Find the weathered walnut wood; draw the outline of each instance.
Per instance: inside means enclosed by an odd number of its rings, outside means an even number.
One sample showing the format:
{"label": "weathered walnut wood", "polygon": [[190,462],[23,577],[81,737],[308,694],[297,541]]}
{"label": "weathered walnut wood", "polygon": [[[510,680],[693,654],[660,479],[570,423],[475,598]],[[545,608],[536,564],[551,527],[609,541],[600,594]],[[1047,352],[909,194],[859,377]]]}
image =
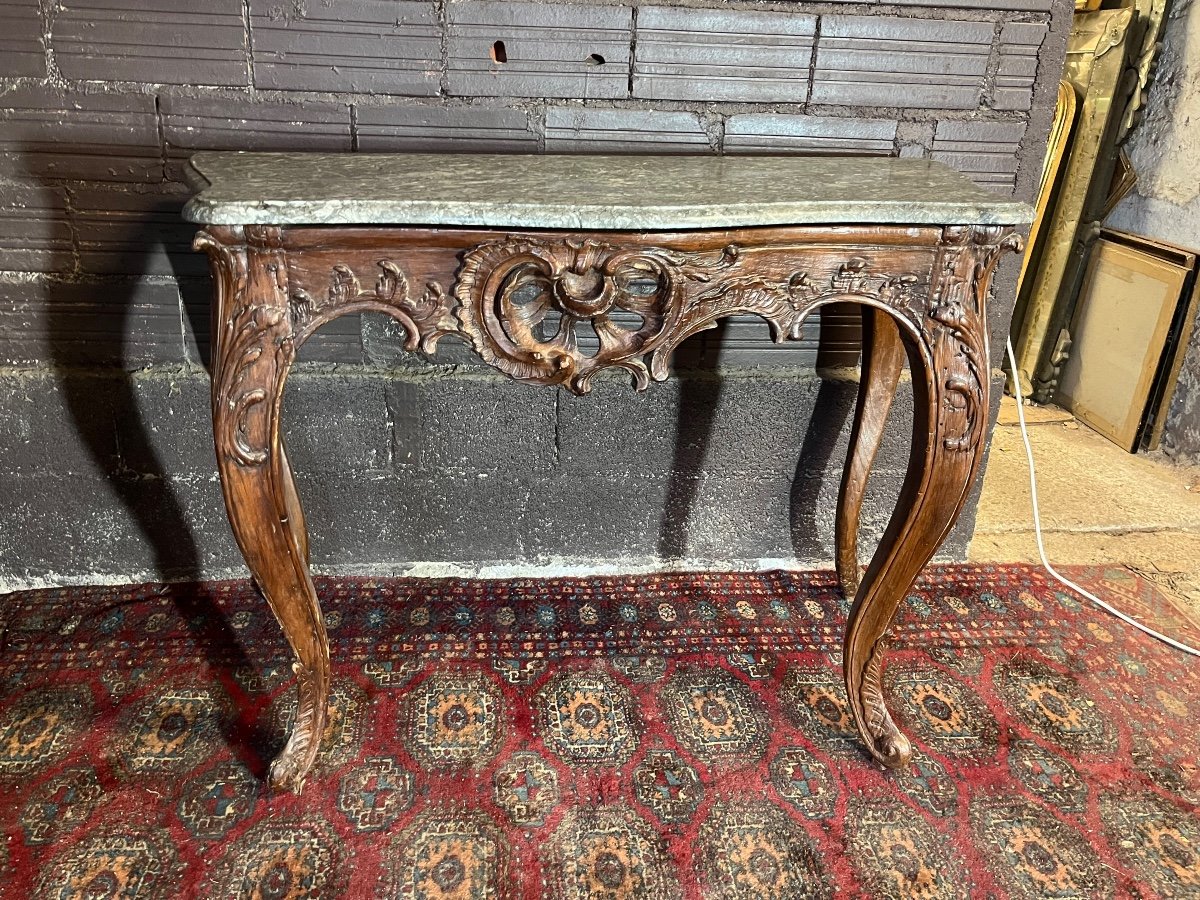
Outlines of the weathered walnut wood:
{"label": "weathered walnut wood", "polygon": [[[873,756],[889,766],[903,765],[912,751],[885,708],[881,684],[885,636],[897,606],[954,523],[982,459],[988,406],[988,362],[985,301],[998,254],[1020,244],[1010,228],[998,226],[861,226],[718,229],[689,233],[551,232],[385,227],[286,227],[208,226],[195,243],[210,254],[217,288],[214,311],[213,406],[215,442],[228,513],[239,547],[295,652],[300,705],[290,740],[270,770],[273,786],[300,790],[316,756],[328,703],[330,648],[308,568],[307,530],[278,427],[282,387],[297,349],[322,323],[354,310],[384,311],[404,325],[407,349],[429,352],[447,334],[468,342],[482,359],[514,379],[587,393],[595,377],[609,368],[629,372],[638,390],[666,377],[671,353],[685,338],[733,314],[754,313],[767,320],[777,341],[799,338],[804,318],[826,303],[861,303],[865,328],[863,378],[838,513],[837,564],[842,584],[856,595],[847,627],[843,664],[853,717]],[[897,510],[859,585],[856,535],[863,494],[905,352],[910,362],[916,398],[913,450]],[[589,328],[600,338],[599,350],[582,350],[578,333]]]}
{"label": "weathered walnut wood", "polygon": [[873,756],[890,767],[905,765],[911,757],[911,744],[895,725],[885,705],[881,682],[886,633],[899,603],[955,522],[983,458],[989,389],[986,299],[992,273],[1002,249],[1019,249],[1019,237],[995,228],[946,228],[930,296],[919,329],[912,330],[908,321],[897,318],[910,364],[915,395],[913,437],[909,466],[895,512],[858,588],[849,617],[843,651],[844,676],[855,722]]}
{"label": "weathered walnut wood", "polygon": [[308,539],[298,497],[279,431],[279,414],[285,378],[293,360],[297,342],[290,315],[286,271],[277,228],[257,226],[241,229],[215,229],[199,234],[195,244],[210,254],[217,288],[213,331],[213,420],[217,458],[227,510],[235,538],[258,585],[280,623],[297,659],[292,666],[298,680],[298,709],[289,742],[271,767],[271,785],[299,791],[316,757],[327,716],[330,664],[327,634],[308,567]]}

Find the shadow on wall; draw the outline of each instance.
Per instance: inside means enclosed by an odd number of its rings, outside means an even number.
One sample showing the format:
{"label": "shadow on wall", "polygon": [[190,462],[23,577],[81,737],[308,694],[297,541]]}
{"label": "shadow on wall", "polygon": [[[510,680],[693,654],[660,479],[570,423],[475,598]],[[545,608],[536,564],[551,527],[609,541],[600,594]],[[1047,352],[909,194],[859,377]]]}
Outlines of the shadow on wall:
{"label": "shadow on wall", "polygon": [[[176,484],[151,440],[132,373],[147,361],[126,337],[147,330],[146,340],[155,340],[155,325],[171,318],[171,309],[162,310],[159,293],[175,293],[176,286],[135,277],[151,273],[175,277],[182,292],[206,290],[196,276],[204,270],[190,249],[191,227],[180,218],[183,197],[166,199],[159,194],[131,215],[114,214],[104,218],[105,246],[121,248],[119,252],[105,252],[103,262],[89,267],[98,277],[83,282],[76,273],[44,280],[45,338],[63,402],[80,441],[152,551],[154,572],[159,580],[201,581],[203,569],[192,526],[177,493]],[[172,597],[200,646],[208,649],[213,667],[237,669],[250,666],[237,635],[209,592],[189,591]],[[207,318],[196,311],[208,308],[206,303],[186,303],[192,332],[202,344],[209,329]],[[47,178],[40,166],[30,162],[24,167],[29,177],[48,191],[61,190],[62,181]],[[88,255],[87,243],[76,240],[77,258]],[[114,199],[133,187],[120,185],[111,192]],[[97,148],[85,147],[62,152],[95,153]],[[179,299],[175,299],[175,329],[179,329]],[[75,233],[88,235],[86,226]],[[62,522],[67,530],[75,523]]]}
{"label": "shadow on wall", "polygon": [[[657,554],[661,560],[683,559],[699,555],[689,551],[689,524],[697,501],[705,468],[705,451],[710,446],[723,386],[717,374],[719,351],[686,355],[691,376],[681,379],[679,410],[673,457],[661,519]],[[828,557],[828,549],[821,541],[817,512],[825,476],[853,405],[858,386],[852,382],[822,379],[819,386],[811,417],[808,421],[788,493],[790,543],[795,557],[802,560],[820,560]],[[699,334],[715,348],[721,344],[729,328],[729,319],[723,319],[711,330]],[[761,523],[751,520],[744,523],[746,531],[762,527]],[[676,357],[685,356],[688,342],[684,343]]]}
{"label": "shadow on wall", "polygon": [[[147,309],[147,321],[139,321],[139,313],[147,301],[144,281],[112,276],[84,285],[72,280],[46,281],[46,330],[52,361],[66,404],[79,435],[100,470],[132,516],[154,554],[154,568],[162,579],[189,579],[201,571],[195,539],[171,481],[149,437],[133,384],[132,370],[138,369],[137,354],[128,346],[126,334],[151,321],[157,311]],[[112,273],[146,273],[146,261],[153,253],[165,253],[174,274],[195,275],[195,264],[172,246],[179,232],[167,233],[159,226],[166,216],[178,216],[179,207],[163,202],[148,219],[128,218],[118,244],[124,250],[111,260]],[[96,414],[97,401],[113,411],[113,421]],[[97,379],[103,379],[107,396],[97,397]],[[102,298],[82,296],[80,290],[103,292]]]}

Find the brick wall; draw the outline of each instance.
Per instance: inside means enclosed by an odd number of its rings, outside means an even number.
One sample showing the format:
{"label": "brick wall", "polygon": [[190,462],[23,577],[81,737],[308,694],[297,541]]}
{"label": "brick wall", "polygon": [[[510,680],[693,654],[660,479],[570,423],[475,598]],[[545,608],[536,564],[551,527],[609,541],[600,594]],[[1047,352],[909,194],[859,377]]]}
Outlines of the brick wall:
{"label": "brick wall", "polygon": [[[8,469],[0,502],[0,583],[238,572],[239,561],[225,526],[207,432],[208,279],[180,218],[182,162],[197,149],[735,153],[839,153],[927,156],[946,161],[993,191],[1028,199],[1034,195],[1070,15],[1062,0],[964,0],[948,5],[773,2],[516,2],[512,0],[158,0],[9,0],[0,9],[0,417],[0,449]],[[407,357],[392,322],[368,316],[339,319],[311,341],[290,386],[291,444],[313,525],[315,561],[323,567],[387,569],[408,561],[639,564],[669,555],[720,561],[792,556],[811,562],[828,556],[830,512],[854,385],[814,377],[817,323],[797,346],[764,346],[765,325],[740,319],[687,345],[671,382],[635,397],[623,383],[606,384],[588,401],[501,382],[450,342],[434,361]],[[898,439],[883,456],[867,524],[878,531],[906,458]],[[997,327],[1004,328],[1012,285],[1007,269],[998,280]],[[948,549],[962,554],[971,513]]]}

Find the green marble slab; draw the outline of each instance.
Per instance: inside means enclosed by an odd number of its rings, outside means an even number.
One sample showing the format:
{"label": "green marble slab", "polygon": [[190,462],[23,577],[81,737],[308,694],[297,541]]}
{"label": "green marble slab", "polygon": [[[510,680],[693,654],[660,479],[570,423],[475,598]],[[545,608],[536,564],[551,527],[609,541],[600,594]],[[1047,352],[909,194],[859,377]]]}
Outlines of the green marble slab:
{"label": "green marble slab", "polygon": [[986,191],[946,165],[926,160],[872,157],[361,154],[206,152],[191,157],[191,177],[199,191],[183,211],[189,221],[201,224],[484,226],[488,227],[588,230],[659,230],[807,224],[1022,225],[1033,220],[1031,207]]}

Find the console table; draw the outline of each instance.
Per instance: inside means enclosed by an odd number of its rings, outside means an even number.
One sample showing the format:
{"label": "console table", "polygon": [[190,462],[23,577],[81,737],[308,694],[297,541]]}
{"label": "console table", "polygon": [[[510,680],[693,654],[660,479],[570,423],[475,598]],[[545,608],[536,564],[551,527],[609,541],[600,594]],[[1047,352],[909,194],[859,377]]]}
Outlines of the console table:
{"label": "console table", "polygon": [[[194,244],[210,256],[216,292],[213,308],[212,409],[217,457],[228,516],[246,562],[294,651],[299,705],[288,743],[270,768],[272,785],[299,791],[314,761],[326,720],[330,675],[330,646],[308,566],[308,532],[279,427],[282,387],[298,349],[317,328],[345,312],[383,311],[404,326],[407,350],[431,352],[443,335],[465,340],[484,361],[514,379],[584,394],[604,369],[624,369],[639,391],[667,376],[670,355],[682,340],[732,314],[757,314],[769,322],[775,341],[797,339],[806,316],[827,303],[855,302],[862,308],[862,377],[837,512],[836,567],[845,592],[854,595],[843,644],[844,676],[853,718],[870,754],[889,767],[906,764],[912,749],[886,709],[880,679],[888,628],[897,606],[954,523],[981,464],[988,420],[989,354],[985,307],[992,271],[1003,250],[1020,248],[1019,228],[1032,220],[1029,207],[989,194],[944,166],[924,160],[865,158],[420,155],[201,153],[190,161],[199,190],[184,214],[202,227]],[[895,513],[864,575],[858,567],[856,535],[865,486],[905,359],[912,373],[915,407],[911,459]],[[599,346],[579,341],[589,325]]]}

